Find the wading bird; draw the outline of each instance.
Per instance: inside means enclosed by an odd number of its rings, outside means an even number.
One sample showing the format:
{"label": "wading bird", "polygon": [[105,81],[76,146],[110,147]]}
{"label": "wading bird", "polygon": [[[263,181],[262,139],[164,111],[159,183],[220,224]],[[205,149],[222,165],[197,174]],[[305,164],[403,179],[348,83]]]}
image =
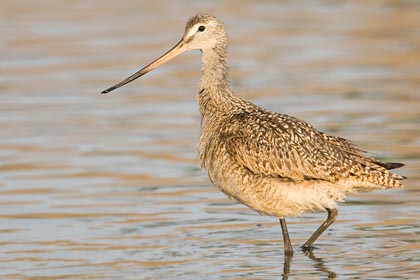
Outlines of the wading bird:
{"label": "wading bird", "polygon": [[188,20],[183,37],[172,49],[145,67],[126,79],[102,92],[107,93],[140,77],[185,51],[200,50],[202,54],[202,74],[197,97],[202,121],[198,153],[200,164],[207,170],[210,181],[229,197],[238,201],[261,214],[278,217],[282,228],[285,255],[292,255],[293,251],[284,217],[294,217],[306,212],[323,210],[328,212],[327,219],[303,245],[303,251],[309,251],[316,240],[337,218],[337,201],[342,201],[348,193],[401,187],[404,177],[388,171],[404,164],[383,162],[370,157],[348,140],[321,132],[305,122],[291,116],[266,110],[234,94],[229,81],[226,61],[227,37],[223,23],[215,17],[207,14],[198,14]]}

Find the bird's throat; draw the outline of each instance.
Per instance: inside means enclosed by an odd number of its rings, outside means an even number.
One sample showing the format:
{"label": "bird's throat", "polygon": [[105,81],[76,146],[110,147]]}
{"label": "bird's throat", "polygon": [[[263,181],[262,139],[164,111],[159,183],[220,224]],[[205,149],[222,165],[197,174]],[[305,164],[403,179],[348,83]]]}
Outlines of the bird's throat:
{"label": "bird's throat", "polygon": [[224,110],[228,110],[231,104],[233,94],[229,80],[228,70],[226,58],[226,47],[222,46],[202,51],[202,68],[201,70],[202,74],[199,88],[198,99],[201,114],[210,114],[219,112]]}

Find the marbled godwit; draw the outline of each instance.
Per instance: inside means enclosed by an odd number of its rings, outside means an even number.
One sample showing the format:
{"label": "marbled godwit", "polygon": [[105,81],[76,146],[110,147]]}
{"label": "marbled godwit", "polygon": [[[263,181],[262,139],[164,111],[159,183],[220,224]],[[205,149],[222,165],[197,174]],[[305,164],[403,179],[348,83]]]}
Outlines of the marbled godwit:
{"label": "marbled godwit", "polygon": [[320,132],[310,125],[294,117],[265,110],[234,94],[229,83],[226,59],[227,39],[223,23],[215,17],[207,14],[199,14],[188,20],[182,39],[167,53],[126,79],[102,92],[107,93],[143,75],[185,51],[194,50],[202,50],[202,75],[198,93],[198,102],[202,120],[201,133],[198,154],[201,164],[207,171],[211,182],[227,195],[261,214],[278,217],[281,225],[286,255],[291,255],[293,250],[288,234],[285,217],[295,217],[305,212],[327,210],[328,218],[303,245],[303,250],[310,250],[314,242],[337,218],[337,201],[342,201],[348,193],[401,187],[404,177],[388,171],[404,164],[382,162],[366,156],[363,151],[345,139]]}

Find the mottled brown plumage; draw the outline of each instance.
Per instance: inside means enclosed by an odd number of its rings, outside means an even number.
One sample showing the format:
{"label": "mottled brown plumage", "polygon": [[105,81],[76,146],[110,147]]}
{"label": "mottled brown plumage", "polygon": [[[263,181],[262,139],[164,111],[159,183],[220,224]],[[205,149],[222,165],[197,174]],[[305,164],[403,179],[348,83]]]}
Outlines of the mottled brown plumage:
{"label": "mottled brown plumage", "polygon": [[166,54],[120,83],[103,92],[108,92],[143,75],[186,50],[198,49],[202,51],[202,75],[197,98],[202,119],[200,142],[198,148],[198,154],[201,164],[207,171],[211,182],[228,196],[263,214],[278,217],[282,227],[286,253],[291,254],[292,250],[284,217],[296,216],[309,211],[327,210],[328,216],[326,221],[303,246],[309,250],[312,244],[327,227],[334,222],[337,215],[336,201],[342,201],[348,193],[401,187],[404,177],[390,172],[389,169],[398,168],[403,164],[381,162],[368,156],[348,140],[320,132],[310,125],[294,117],[265,110],[234,94],[229,83],[226,59],[227,40],[224,25],[214,15],[198,14],[190,19],[186,26],[184,35],[180,42]]}

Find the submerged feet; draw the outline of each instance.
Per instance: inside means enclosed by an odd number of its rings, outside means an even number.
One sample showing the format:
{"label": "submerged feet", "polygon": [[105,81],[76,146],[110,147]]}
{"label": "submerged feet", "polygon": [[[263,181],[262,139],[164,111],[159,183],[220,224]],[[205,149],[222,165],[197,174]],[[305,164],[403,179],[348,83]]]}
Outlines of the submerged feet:
{"label": "submerged feet", "polygon": [[[301,249],[304,253],[312,259],[318,260],[313,256],[312,250],[314,249],[313,244],[326,229],[335,221],[338,214],[337,209],[327,209],[328,214],[327,218],[321,225],[304,244]],[[284,245],[284,256],[283,275],[283,279],[288,279],[290,271],[290,265],[292,260],[293,254],[293,248],[290,239],[286,223],[285,218],[280,218],[279,220],[282,230]],[[321,264],[321,270],[324,271],[322,261],[323,260],[319,259]],[[334,279],[336,274],[334,273],[330,274],[330,271],[328,275],[334,275]]]}

